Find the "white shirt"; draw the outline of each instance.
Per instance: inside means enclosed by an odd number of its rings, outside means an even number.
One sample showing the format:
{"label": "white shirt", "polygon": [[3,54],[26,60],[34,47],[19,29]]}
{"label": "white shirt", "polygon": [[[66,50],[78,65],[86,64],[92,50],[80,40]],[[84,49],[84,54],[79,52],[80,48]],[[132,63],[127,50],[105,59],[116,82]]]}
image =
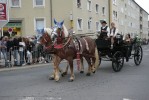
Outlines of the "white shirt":
{"label": "white shirt", "polygon": [[108,34],[108,37],[112,36],[115,37],[118,33],[118,29],[116,27],[115,32],[116,33],[113,33],[114,29],[113,27],[111,30],[111,33]]}
{"label": "white shirt", "polygon": [[22,45],[24,47],[19,47],[19,51],[23,51],[25,46],[25,43],[23,42],[19,42],[19,45]]}

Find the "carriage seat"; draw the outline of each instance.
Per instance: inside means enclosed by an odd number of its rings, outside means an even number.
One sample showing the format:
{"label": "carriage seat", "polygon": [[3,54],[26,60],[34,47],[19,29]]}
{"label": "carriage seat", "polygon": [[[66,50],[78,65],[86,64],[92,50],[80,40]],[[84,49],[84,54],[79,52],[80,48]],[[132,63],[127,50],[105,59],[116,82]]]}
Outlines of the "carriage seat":
{"label": "carriage seat", "polygon": [[123,36],[122,35],[118,33],[115,37],[114,41],[114,45],[122,45],[124,43],[123,38]]}
{"label": "carriage seat", "polygon": [[111,44],[111,41],[108,39],[103,39],[99,38],[95,40],[96,44],[98,49],[106,49],[110,48]]}

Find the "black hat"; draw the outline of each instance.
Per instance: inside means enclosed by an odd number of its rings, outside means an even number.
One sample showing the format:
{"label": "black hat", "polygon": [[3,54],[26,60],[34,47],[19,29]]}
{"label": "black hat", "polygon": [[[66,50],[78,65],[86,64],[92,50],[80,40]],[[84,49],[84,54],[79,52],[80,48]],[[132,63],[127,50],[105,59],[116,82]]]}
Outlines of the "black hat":
{"label": "black hat", "polygon": [[104,23],[107,24],[107,22],[105,21],[103,21],[102,24]]}

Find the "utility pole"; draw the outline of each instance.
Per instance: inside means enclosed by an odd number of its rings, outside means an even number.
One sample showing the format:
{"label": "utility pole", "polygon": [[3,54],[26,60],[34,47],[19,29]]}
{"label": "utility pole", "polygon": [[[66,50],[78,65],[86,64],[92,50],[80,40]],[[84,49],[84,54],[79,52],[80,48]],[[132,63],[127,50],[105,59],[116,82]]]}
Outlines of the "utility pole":
{"label": "utility pole", "polygon": [[110,27],[110,23],[112,22],[112,0],[108,0],[109,4],[108,7],[109,5],[109,25]]}
{"label": "utility pole", "polygon": [[52,3],[53,3],[52,0],[50,0],[50,14],[51,20],[50,18],[51,22],[51,28],[53,25],[53,14]]}

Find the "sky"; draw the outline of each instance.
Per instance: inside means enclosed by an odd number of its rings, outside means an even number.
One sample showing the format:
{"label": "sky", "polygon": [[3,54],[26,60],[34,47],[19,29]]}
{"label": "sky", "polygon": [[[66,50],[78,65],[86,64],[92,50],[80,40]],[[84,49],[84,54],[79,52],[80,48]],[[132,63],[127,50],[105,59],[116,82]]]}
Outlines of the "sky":
{"label": "sky", "polygon": [[149,13],[149,0],[135,0],[141,7]]}

